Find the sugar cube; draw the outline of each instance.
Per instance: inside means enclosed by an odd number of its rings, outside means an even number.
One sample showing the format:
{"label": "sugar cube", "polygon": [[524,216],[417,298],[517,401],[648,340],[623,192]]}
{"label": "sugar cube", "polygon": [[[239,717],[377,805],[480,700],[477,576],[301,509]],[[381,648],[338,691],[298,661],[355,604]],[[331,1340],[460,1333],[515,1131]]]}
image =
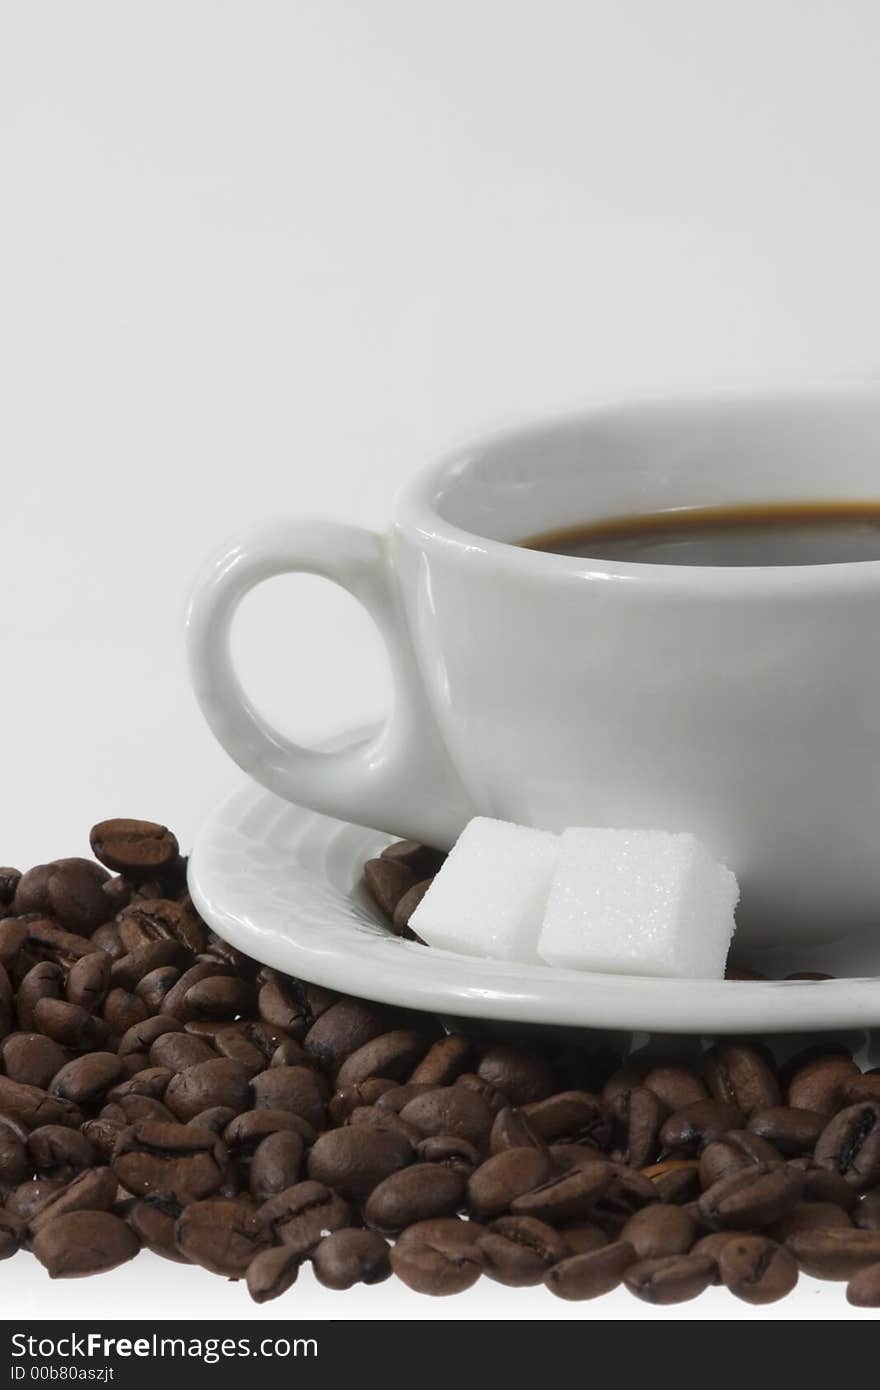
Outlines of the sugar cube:
{"label": "sugar cube", "polygon": [[537,941],[559,845],[557,835],[479,816],[468,823],[410,920],[411,928],[431,946],[470,955],[537,963]]}
{"label": "sugar cube", "polygon": [[713,859],[693,834],[648,830],[573,828],[564,830],[538,945],[539,957],[549,964],[599,972],[689,978],[722,978],[734,926],[734,910],[740,893],[734,873]]}

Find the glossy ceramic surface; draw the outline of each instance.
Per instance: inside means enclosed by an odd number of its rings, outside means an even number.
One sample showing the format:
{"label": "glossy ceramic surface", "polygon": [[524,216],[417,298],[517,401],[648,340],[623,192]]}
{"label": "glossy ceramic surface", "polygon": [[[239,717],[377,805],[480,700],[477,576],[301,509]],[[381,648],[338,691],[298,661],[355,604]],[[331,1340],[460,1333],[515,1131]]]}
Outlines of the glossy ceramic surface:
{"label": "glossy ceramic surface", "polygon": [[[511,433],[468,449],[419,476],[398,501],[388,536],[321,522],[278,523],[240,540],[209,566],[194,596],[190,619],[191,668],[196,692],[214,732],[239,764],[266,787],[300,805],[442,846],[477,812],[551,829],[590,824],[694,832],[741,880],[740,942],[815,944],[880,922],[880,643],[880,562],[730,569],[599,561],[524,550],[509,542],[563,522],[689,505],[880,496],[880,393],[854,392],[628,404]],[[285,571],[311,571],[339,583],[366,605],[386,641],[395,683],[395,706],[380,733],[336,755],[303,750],[266,725],[238,683],[229,652],[229,630],[237,605],[252,586]]]}
{"label": "glossy ceramic surface", "polygon": [[[880,979],[854,978],[815,982],[742,982],[678,981],[581,973],[567,970],[490,961],[436,950],[393,937],[363,888],[360,876],[364,860],[378,853],[389,840],[384,834],[315,814],[248,783],[227,799],[208,819],[198,835],[189,868],[190,888],[199,910],[221,936],[250,955],[275,968],[337,990],[398,1005],[436,1011],[443,1015],[582,1028],[704,1034],[864,1029],[880,1026]],[[863,945],[861,961],[850,938],[845,947],[829,948],[809,960],[810,969],[866,969],[872,957],[871,944]],[[772,961],[767,968],[780,972],[805,967],[803,956]]]}

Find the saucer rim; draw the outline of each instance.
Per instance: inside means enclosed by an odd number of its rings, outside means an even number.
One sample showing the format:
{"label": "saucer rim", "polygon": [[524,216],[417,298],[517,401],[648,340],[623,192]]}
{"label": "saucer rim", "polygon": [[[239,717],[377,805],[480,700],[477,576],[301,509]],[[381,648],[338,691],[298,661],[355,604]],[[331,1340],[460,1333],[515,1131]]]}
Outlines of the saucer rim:
{"label": "saucer rim", "polygon": [[[880,976],[844,977],[827,980],[716,981],[600,974],[471,957],[426,947],[394,936],[368,936],[352,926],[345,935],[346,949],[333,942],[320,947],[300,938],[283,908],[251,890],[252,874],[236,871],[235,851],[230,854],[229,838],[243,850],[271,815],[276,834],[294,831],[330,840],[341,831],[361,832],[373,840],[376,853],[394,837],[317,814],[295,803],[286,802],[249,780],[230,793],[207,816],[196,837],[188,868],[189,891],[200,914],[223,939],[263,964],[327,988],[390,1005],[421,1009],[450,1017],[468,1017],[503,1022],[580,1028],[698,1034],[798,1031],[880,1027]],[[351,865],[356,883],[361,860]]]}

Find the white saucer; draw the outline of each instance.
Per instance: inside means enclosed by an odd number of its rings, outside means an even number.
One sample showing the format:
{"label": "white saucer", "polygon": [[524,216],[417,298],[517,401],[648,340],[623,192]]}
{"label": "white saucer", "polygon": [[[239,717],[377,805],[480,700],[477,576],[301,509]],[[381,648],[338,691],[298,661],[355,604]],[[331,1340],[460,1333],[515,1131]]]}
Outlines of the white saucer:
{"label": "white saucer", "polygon": [[[822,955],[776,962],[766,973],[779,974],[805,968],[850,976],[823,981],[687,981],[594,974],[466,957],[393,937],[362,886],[362,864],[390,842],[389,836],[322,816],[278,798],[250,782],[224,801],[202,826],[189,862],[189,887],[200,913],[223,938],[262,963],[317,984],[390,1004],[455,1016],[583,1028],[698,1034],[781,1032],[880,1027],[880,977],[855,976],[871,960],[870,947],[825,948]],[[874,969],[880,968],[880,940],[873,947]]]}

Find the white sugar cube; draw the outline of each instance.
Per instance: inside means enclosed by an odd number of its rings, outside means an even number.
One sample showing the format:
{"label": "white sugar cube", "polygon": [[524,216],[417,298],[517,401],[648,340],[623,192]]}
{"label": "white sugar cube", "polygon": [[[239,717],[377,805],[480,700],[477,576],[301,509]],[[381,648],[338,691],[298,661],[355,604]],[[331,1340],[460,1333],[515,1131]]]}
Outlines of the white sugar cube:
{"label": "white sugar cube", "polygon": [[713,859],[694,835],[653,830],[574,828],[564,831],[538,946],[539,956],[549,964],[599,972],[689,978],[722,978],[732,933],[739,890],[734,873]]}
{"label": "white sugar cube", "polygon": [[411,928],[431,946],[465,954],[525,962],[538,962],[537,941],[559,846],[557,835],[479,816],[468,823],[410,920]]}

